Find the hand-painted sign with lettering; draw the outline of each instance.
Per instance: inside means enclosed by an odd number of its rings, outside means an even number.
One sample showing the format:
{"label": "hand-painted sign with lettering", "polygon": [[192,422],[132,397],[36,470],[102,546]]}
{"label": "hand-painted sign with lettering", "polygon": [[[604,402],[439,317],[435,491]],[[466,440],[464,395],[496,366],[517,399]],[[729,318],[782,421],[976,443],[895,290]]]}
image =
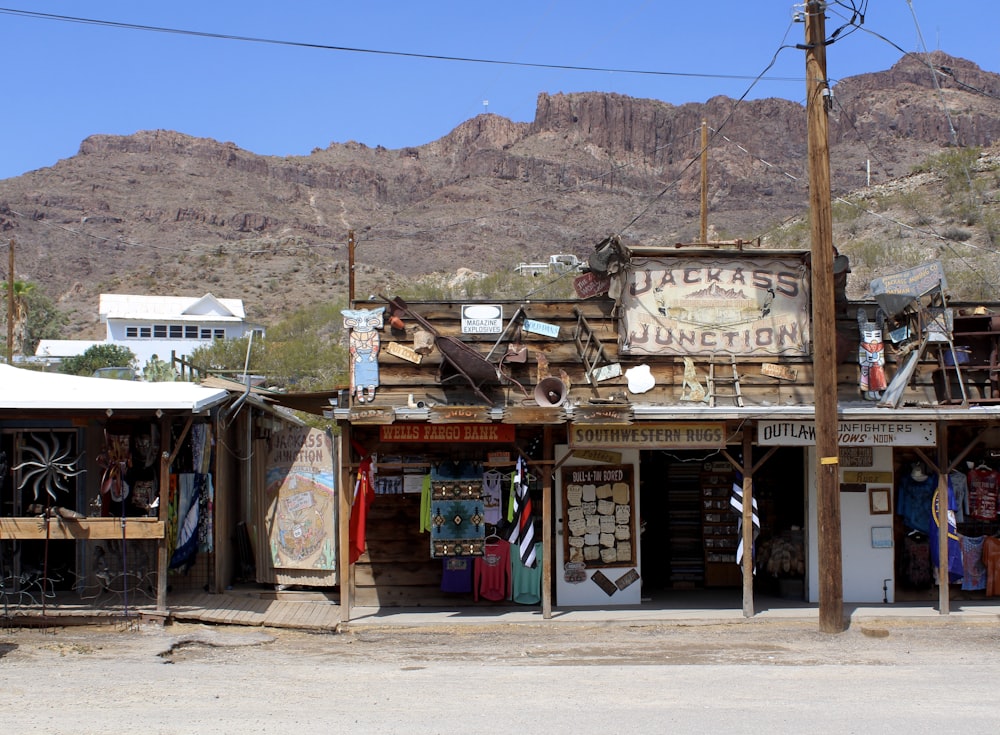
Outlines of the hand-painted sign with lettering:
{"label": "hand-painted sign with lettering", "polygon": [[722,352],[737,355],[807,355],[810,343],[810,303],[809,270],[802,260],[790,257],[752,258],[742,257],[633,258],[622,296],[623,313],[619,330],[620,353],[630,355],[704,355]]}
{"label": "hand-painted sign with lettering", "polygon": [[894,294],[918,297],[939,287],[943,289],[947,288],[947,284],[941,261],[935,260],[911,269],[873,279],[870,285],[871,293],[876,296],[884,294]]}
{"label": "hand-painted sign with lettering", "polygon": [[275,569],[336,570],[336,501],[334,465],[334,448],[331,438],[323,431],[306,427],[290,426],[274,433],[268,443],[267,462],[266,498],[268,505],[265,518],[272,563]]}

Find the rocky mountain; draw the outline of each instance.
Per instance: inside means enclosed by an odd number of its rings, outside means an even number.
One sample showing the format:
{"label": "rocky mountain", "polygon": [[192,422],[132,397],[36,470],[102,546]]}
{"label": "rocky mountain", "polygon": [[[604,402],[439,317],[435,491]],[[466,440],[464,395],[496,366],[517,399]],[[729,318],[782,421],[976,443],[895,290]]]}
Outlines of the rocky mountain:
{"label": "rocky mountain", "polygon": [[[146,131],[127,136],[95,135],[84,140],[77,155],[50,167],[0,182],[0,225],[5,239],[16,239],[17,276],[37,282],[72,318],[66,338],[100,337],[96,310],[99,292],[214,295],[243,298],[252,317],[265,324],[306,303],[343,298],[347,290],[347,232],[356,232],[358,294],[391,290],[426,273],[501,269],[561,252],[585,256],[600,239],[619,232],[627,244],[670,245],[699,238],[701,125],[709,126],[709,221],[715,238],[755,239],[808,248],[808,241],[789,233],[789,221],[802,218],[808,207],[805,109],[782,98],[740,102],[724,97],[679,106],[613,94],[539,94],[534,121],[520,124],[489,113],[464,122],[445,137],[422,146],[393,150],[348,142],[289,158],[261,156],[227,143],[166,131]],[[991,146],[1000,136],[1000,75],[981,70],[976,64],[937,52],[926,57],[906,56],[889,70],[846,79],[835,85],[830,116],[831,181],[838,197],[907,178],[917,165],[953,146]]]}

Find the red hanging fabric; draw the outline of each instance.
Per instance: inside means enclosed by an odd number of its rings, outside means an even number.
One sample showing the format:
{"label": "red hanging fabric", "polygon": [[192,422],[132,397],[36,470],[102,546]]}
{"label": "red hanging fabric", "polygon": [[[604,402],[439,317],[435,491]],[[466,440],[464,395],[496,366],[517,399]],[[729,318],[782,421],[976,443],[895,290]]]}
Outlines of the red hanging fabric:
{"label": "red hanging fabric", "polygon": [[368,507],[374,496],[374,486],[371,475],[372,467],[372,457],[369,456],[362,460],[359,467],[351,513],[349,529],[350,553],[349,563],[354,564],[366,550],[366,527]]}

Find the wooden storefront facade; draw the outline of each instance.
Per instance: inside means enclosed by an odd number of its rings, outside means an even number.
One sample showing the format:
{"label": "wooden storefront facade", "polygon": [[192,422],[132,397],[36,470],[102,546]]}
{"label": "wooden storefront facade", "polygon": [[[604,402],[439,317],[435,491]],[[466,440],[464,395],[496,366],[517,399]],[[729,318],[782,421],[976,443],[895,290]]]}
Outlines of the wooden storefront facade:
{"label": "wooden storefront facade", "polygon": [[[350,553],[349,520],[360,468],[374,456],[379,484],[367,509],[366,549],[354,565],[342,565],[341,596],[345,621],[352,606],[419,606],[483,604],[442,590],[442,559],[434,557],[421,524],[420,479],[441,462],[468,462],[509,475],[519,457],[530,472],[542,573],[539,605],[547,618],[555,606],[610,606],[648,602],[661,592],[710,587],[733,590],[732,605],[753,616],[755,591],[815,602],[820,564],[817,547],[812,344],[807,253],[692,250],[634,252],[624,268],[582,299],[536,301],[363,302],[355,309],[382,310],[377,387],[360,401],[356,385],[334,413],[342,435],[341,558]],[[886,338],[885,371],[889,380],[919,350],[906,381],[893,386],[892,406],[885,390],[869,396],[859,386],[863,345],[858,312],[875,322],[879,303],[837,300],[837,384],[844,550],[844,589],[849,601],[892,601],[910,594],[898,577],[904,532],[896,512],[900,478],[915,463],[943,475],[1000,448],[1000,417],[990,368],[955,375],[942,344],[896,349]],[[757,576],[734,561],[740,541],[756,552]],[[738,513],[731,505],[734,487],[759,506],[759,525],[749,503]],[[983,309],[983,305],[949,304],[956,316]],[[603,504],[616,522],[592,513],[586,503]],[[995,360],[996,337],[989,336],[984,360]],[[460,342],[479,357],[467,358],[446,342]],[[594,486],[603,496],[580,501]],[[944,585],[940,602],[947,613],[948,585]]]}

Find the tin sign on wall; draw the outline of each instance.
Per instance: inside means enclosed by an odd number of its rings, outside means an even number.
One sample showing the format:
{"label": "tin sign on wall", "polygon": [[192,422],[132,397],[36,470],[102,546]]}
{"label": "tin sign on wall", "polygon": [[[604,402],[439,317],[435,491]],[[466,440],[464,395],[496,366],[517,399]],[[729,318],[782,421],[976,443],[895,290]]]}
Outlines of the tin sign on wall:
{"label": "tin sign on wall", "polygon": [[503,310],[501,305],[477,304],[463,305],[461,309],[461,330],[463,334],[500,334],[503,330]]}

